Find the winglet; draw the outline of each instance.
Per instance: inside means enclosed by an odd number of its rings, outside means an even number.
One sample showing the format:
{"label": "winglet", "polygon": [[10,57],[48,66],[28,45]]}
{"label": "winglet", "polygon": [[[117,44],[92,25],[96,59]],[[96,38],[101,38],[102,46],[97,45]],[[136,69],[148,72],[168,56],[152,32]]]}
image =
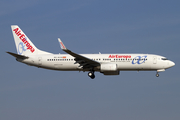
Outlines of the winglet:
{"label": "winglet", "polygon": [[59,37],[58,40],[60,44],[62,50],[66,50],[66,48],[64,44],[63,43]]}

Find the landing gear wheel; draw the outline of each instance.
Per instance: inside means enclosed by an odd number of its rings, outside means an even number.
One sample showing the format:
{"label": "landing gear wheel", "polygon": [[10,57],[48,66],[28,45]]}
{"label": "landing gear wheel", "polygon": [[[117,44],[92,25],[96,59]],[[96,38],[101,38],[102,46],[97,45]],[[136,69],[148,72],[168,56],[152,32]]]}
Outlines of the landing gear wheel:
{"label": "landing gear wheel", "polygon": [[159,74],[157,72],[156,77],[159,77]]}
{"label": "landing gear wheel", "polygon": [[95,77],[94,72],[89,72],[88,75],[91,79],[94,79]]}

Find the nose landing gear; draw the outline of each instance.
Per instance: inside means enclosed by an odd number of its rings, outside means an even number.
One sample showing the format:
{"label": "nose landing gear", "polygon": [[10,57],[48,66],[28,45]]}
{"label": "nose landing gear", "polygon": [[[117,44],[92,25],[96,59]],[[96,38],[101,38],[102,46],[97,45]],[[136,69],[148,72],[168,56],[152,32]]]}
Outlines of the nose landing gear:
{"label": "nose landing gear", "polygon": [[159,77],[159,73],[157,71],[156,76],[157,77]]}

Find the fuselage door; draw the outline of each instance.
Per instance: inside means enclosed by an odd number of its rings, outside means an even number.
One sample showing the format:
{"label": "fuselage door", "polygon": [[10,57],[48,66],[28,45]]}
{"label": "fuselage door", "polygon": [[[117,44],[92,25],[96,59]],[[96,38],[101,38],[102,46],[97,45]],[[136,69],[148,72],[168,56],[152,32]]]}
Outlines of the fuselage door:
{"label": "fuselage door", "polygon": [[153,56],[153,64],[156,64],[157,62],[157,57],[155,56]]}
{"label": "fuselage door", "polygon": [[42,57],[38,57],[38,65],[42,65]]}

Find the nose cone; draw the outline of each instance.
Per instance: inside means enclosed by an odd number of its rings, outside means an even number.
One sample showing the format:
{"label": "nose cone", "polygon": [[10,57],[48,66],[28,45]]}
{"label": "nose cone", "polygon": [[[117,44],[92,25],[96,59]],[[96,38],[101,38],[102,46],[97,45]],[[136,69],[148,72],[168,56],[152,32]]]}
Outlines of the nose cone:
{"label": "nose cone", "polygon": [[169,66],[172,67],[176,64],[175,63],[171,61],[169,61]]}

